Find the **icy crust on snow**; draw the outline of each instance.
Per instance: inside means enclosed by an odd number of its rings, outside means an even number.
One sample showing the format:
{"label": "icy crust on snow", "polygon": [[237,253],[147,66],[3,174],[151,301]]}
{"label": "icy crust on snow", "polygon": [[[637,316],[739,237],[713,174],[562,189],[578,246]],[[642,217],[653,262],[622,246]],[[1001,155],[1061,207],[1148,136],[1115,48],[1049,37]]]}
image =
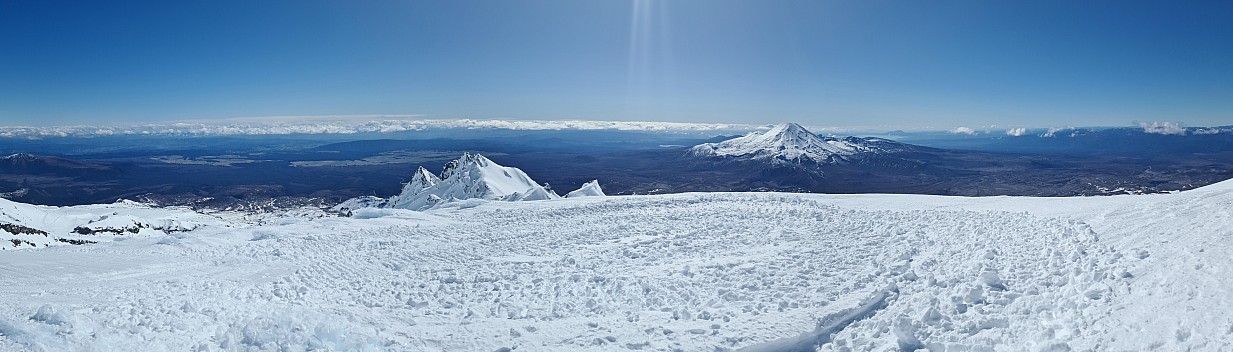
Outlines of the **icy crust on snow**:
{"label": "icy crust on snow", "polygon": [[0,257],[6,279],[0,287],[0,350],[430,350],[463,351],[527,350],[546,351],[605,350],[768,350],[766,346],[820,346],[820,350],[941,348],[961,350],[1098,348],[1108,346],[1110,322],[1102,322],[1129,291],[1128,263],[1140,260],[1110,248],[1082,221],[999,210],[885,210],[838,206],[822,196],[779,194],[688,194],[660,196],[591,198],[568,202],[490,203],[420,212],[383,209],[364,218],[291,219],[273,224],[225,229],[207,228],[166,239],[140,239],[105,245],[12,252]]}
{"label": "icy crust on snow", "polygon": [[804,161],[811,161],[817,163],[833,163],[847,161],[850,157],[865,153],[893,152],[897,150],[897,143],[877,138],[835,137],[819,137],[798,124],[792,123],[775,125],[770,130],[761,132],[752,132],[746,135],[716,143],[707,143],[695,146],[690,149],[690,155],[709,157],[738,157],[758,160],[764,159],[779,163],[798,163]]}

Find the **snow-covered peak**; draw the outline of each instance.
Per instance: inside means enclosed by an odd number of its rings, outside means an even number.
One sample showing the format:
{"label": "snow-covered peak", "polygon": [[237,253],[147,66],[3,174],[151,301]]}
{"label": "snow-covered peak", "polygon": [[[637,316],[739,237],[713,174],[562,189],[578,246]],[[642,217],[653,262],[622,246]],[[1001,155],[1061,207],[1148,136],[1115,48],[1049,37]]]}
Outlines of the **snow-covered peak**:
{"label": "snow-covered peak", "polygon": [[885,140],[855,138],[819,137],[798,124],[792,123],[783,123],[763,132],[754,132],[747,135],[715,143],[707,143],[692,147],[689,154],[697,156],[738,157],[753,159],[768,159],[778,162],[798,163],[804,161],[811,161],[819,163],[832,163],[846,160],[851,156],[866,152],[890,151],[884,148]]}
{"label": "snow-covered peak", "polygon": [[473,153],[464,153],[461,157],[446,164],[439,177],[433,175],[423,168],[418,169],[401,193],[380,206],[395,208],[418,210],[430,208],[441,203],[464,199],[480,199],[513,201],[559,199],[560,196],[540,185],[518,168],[502,166],[479,154]]}
{"label": "snow-covered peak", "polygon": [[586,183],[583,186],[576,190],[568,193],[564,196],[567,198],[592,197],[595,196],[605,196],[597,180],[593,180]]}
{"label": "snow-covered peak", "polygon": [[783,123],[776,125],[762,134],[764,139],[770,139],[782,144],[789,144],[804,145],[815,142],[818,138],[817,136],[800,125],[795,123]]}
{"label": "snow-covered peak", "polygon": [[9,155],[0,158],[5,164],[12,165],[28,165],[38,163],[41,159],[39,156],[27,153],[17,153]]}
{"label": "snow-covered peak", "polygon": [[[397,207],[400,204],[412,201],[420,194],[441,181],[438,177],[421,166],[413,174],[410,181],[404,185],[399,195],[390,198],[386,204]],[[352,209],[359,207],[374,206],[384,204],[370,199],[363,199],[357,198],[339,205]]]}
{"label": "snow-covered peak", "polygon": [[11,160],[15,161],[19,160],[24,161],[32,161],[37,159],[38,157],[32,154],[26,153],[16,153],[3,157],[4,160]]}
{"label": "snow-covered peak", "polygon": [[465,153],[458,159],[448,162],[444,167],[440,177],[442,179],[448,179],[458,173],[479,168],[485,168],[494,165],[501,167],[479,153]]}
{"label": "snow-covered peak", "polygon": [[413,193],[418,193],[440,182],[442,180],[423,167],[421,165],[413,175],[411,179],[404,187],[402,191],[403,194]]}
{"label": "snow-covered peak", "polygon": [[479,154],[464,153],[462,157],[446,164],[440,176],[440,184],[455,191],[442,196],[444,199],[448,195],[458,199],[475,198],[489,198],[506,196],[512,194],[527,191],[541,186],[518,168],[502,166]]}

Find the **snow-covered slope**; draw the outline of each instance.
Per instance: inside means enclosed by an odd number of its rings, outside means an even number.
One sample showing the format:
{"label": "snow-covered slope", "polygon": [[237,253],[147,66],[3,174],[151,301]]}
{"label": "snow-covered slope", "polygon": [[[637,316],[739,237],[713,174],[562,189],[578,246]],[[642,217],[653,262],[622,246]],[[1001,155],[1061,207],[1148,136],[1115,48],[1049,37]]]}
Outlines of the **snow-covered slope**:
{"label": "snow-covered slope", "polygon": [[48,207],[31,205],[0,199],[0,250],[45,247],[58,245],[95,243],[127,239],[133,237],[150,237],[194,230],[208,224],[219,224],[218,220],[183,209],[163,208],[152,208],[145,205],[131,202],[121,202],[113,204],[69,207]]}
{"label": "snow-covered slope", "polygon": [[878,138],[834,137],[819,137],[798,124],[792,123],[783,123],[763,132],[753,132],[747,135],[715,143],[706,143],[692,147],[689,153],[694,156],[707,157],[730,157],[757,160],[767,160],[778,163],[798,163],[806,161],[818,163],[833,163],[846,161],[855,156],[871,153],[886,153],[898,151],[904,148],[902,144]]}
{"label": "snow-covered slope", "polygon": [[[199,350],[626,351],[1002,350],[1051,351],[1084,350],[1232,350],[1232,270],[1233,186],[1224,183],[1178,194],[1073,198],[717,193],[582,198],[550,202],[489,202],[419,211],[364,209],[364,217],[285,217],[259,226],[245,222],[94,245],[11,250],[0,253],[0,350],[68,351]],[[98,212],[73,208],[58,213]]]}

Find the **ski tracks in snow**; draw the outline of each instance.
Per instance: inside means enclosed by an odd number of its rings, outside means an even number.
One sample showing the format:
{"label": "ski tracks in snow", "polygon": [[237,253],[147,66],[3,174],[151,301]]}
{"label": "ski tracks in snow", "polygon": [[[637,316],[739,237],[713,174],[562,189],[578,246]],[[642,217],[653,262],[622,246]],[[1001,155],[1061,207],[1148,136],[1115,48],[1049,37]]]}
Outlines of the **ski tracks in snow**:
{"label": "ski tracks in snow", "polygon": [[[421,213],[388,211],[365,218],[289,219],[260,227],[194,232],[160,244],[125,243],[96,247],[144,254],[142,261],[162,267],[229,268],[179,279],[165,275],[135,276],[124,282],[100,279],[81,287],[47,286],[47,295],[72,294],[77,300],[49,304],[8,290],[38,281],[20,277],[0,288],[8,304],[0,307],[0,347],[49,350],[97,348],[101,349],[294,350],[303,349],[465,351],[568,351],[585,350],[718,351],[791,345],[837,350],[940,348],[979,350],[1006,349],[1060,350],[1100,347],[1100,332],[1091,329],[1127,289],[1126,259],[1099,241],[1096,232],[1083,222],[1006,211],[932,210],[869,210],[835,206],[818,197],[778,194],[688,194],[680,195],[494,204]],[[46,251],[46,255],[72,261],[72,251]],[[54,271],[42,271],[40,281],[65,277]]]}

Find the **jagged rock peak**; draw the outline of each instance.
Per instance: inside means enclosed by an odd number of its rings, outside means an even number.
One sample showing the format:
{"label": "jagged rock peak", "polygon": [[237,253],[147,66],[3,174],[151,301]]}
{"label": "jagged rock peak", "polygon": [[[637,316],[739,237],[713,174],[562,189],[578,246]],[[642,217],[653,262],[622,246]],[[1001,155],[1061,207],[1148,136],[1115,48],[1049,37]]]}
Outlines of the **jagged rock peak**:
{"label": "jagged rock peak", "polygon": [[459,170],[468,166],[481,167],[486,167],[494,163],[490,160],[482,155],[477,153],[464,152],[464,154],[458,159],[448,162],[444,167],[440,175],[439,179],[448,179],[454,176]]}
{"label": "jagged rock peak", "polygon": [[403,187],[403,193],[412,192],[417,193],[440,182],[440,178],[430,172],[425,168],[421,166],[414,172],[410,181]]}
{"label": "jagged rock peak", "polygon": [[418,210],[428,209],[438,205],[464,199],[476,199],[516,201],[558,199],[560,196],[535,182],[520,169],[502,166],[477,153],[464,153],[461,157],[446,164],[438,178],[422,168],[418,169],[399,195],[393,197],[380,206],[385,207]]}

